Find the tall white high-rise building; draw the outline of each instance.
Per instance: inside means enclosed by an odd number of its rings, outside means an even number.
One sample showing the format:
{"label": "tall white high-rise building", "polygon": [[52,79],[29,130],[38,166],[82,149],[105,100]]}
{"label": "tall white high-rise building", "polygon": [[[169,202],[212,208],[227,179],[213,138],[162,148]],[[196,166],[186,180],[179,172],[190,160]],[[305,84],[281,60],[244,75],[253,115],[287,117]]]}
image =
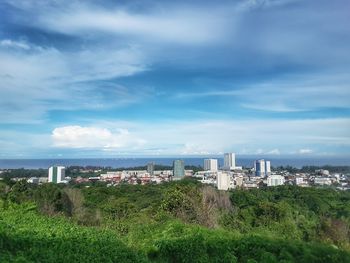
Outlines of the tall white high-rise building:
{"label": "tall white high-rise building", "polygon": [[234,170],[236,166],[235,159],[235,153],[225,153],[224,156],[224,169],[229,170]]}
{"label": "tall white high-rise building", "polygon": [[48,182],[57,183],[62,183],[66,182],[65,177],[65,167],[63,166],[53,166],[49,168],[48,173]]}
{"label": "tall white high-rise building", "polygon": [[266,176],[272,175],[271,174],[271,162],[269,161],[265,161],[265,170]]}
{"label": "tall white high-rise building", "polygon": [[218,160],[216,159],[205,159],[204,162],[204,170],[209,171],[217,171],[218,169]]}

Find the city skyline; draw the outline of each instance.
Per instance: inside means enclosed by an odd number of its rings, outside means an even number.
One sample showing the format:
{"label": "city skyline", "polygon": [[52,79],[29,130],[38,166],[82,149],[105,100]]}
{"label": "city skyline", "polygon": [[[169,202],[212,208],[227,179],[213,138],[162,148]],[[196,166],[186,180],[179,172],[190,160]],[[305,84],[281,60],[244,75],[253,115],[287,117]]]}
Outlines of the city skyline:
{"label": "city skyline", "polygon": [[272,156],[350,156],[350,53],[349,2],[344,0],[328,1],[275,0],[235,1],[118,1],[90,1],[64,0],[51,2],[30,0],[26,1],[5,0],[0,3],[0,143],[0,158],[57,158],[139,156],[215,156],[234,151],[237,155]]}

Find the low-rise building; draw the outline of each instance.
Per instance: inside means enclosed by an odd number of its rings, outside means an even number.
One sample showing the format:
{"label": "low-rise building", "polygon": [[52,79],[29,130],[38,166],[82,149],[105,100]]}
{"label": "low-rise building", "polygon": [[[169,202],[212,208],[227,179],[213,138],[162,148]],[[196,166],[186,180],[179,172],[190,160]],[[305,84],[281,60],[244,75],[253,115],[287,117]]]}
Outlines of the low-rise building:
{"label": "low-rise building", "polygon": [[314,184],[317,185],[331,185],[332,183],[332,182],[331,178],[325,177],[315,177],[314,180]]}
{"label": "low-rise building", "polygon": [[225,172],[218,172],[217,177],[217,186],[218,190],[228,190],[230,187],[230,177],[229,173]]}
{"label": "low-rise building", "polygon": [[244,181],[243,183],[243,187],[247,189],[251,189],[258,188],[258,184],[254,181],[251,181],[247,180],[249,181]]}
{"label": "low-rise building", "polygon": [[285,181],[285,180],[284,176],[276,174],[274,174],[267,177],[267,186],[273,186],[284,185]]}
{"label": "low-rise building", "polygon": [[28,179],[27,182],[30,183],[35,184],[39,184],[39,178],[35,177],[32,177]]}
{"label": "low-rise building", "polygon": [[237,176],[239,177],[235,177],[235,187],[242,187],[243,185],[243,176]]}
{"label": "low-rise building", "polygon": [[299,186],[304,187],[309,185],[307,178],[299,176],[295,177],[295,185]]}

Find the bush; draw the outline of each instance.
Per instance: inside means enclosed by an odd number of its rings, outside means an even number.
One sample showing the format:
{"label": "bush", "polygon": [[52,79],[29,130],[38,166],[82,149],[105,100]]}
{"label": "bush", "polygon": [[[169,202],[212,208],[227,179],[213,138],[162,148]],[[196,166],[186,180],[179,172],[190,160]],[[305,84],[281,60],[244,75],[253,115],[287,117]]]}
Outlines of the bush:
{"label": "bush", "polygon": [[46,218],[35,214],[34,211],[27,211],[22,207],[17,206],[15,209],[10,209],[5,211],[1,211],[0,218],[0,254],[1,262],[101,262],[146,262],[147,260],[144,256],[126,247],[112,232],[77,226],[69,222],[62,218]]}

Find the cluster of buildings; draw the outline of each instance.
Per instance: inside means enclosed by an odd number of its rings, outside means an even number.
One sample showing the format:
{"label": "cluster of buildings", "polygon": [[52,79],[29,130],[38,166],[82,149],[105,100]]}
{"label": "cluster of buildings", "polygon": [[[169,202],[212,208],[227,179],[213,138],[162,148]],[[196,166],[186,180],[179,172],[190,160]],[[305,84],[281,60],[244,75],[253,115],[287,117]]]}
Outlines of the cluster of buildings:
{"label": "cluster of buildings", "polygon": [[154,170],[152,165],[149,165],[148,170],[136,170],[114,171],[108,171],[99,175],[100,176],[85,178],[79,177],[74,180],[78,183],[93,181],[97,181],[106,182],[107,186],[111,186],[116,185],[123,183],[132,184],[140,184],[159,183],[166,182],[171,180],[172,170],[166,170],[160,171]]}
{"label": "cluster of buildings", "polygon": [[[185,170],[185,164],[183,160],[175,160],[173,163],[173,170],[155,170],[155,163],[151,162],[147,164],[147,170],[135,170],[113,171],[102,172],[97,176],[90,177],[86,177],[80,176],[74,179],[75,183],[80,183],[96,181],[105,182],[107,183],[107,186],[111,186],[116,185],[123,183],[130,184],[142,184],[157,183],[167,182],[175,180],[179,180],[187,176],[193,176],[193,170]],[[66,183],[69,181],[64,176],[64,167],[58,166],[59,167],[54,166],[49,168],[49,173],[48,182],[59,183]],[[53,176],[53,171],[56,171],[58,168],[58,177]]]}
{"label": "cluster of buildings", "polygon": [[296,185],[303,187],[312,186],[328,186],[335,185],[338,189],[343,190],[350,190],[350,181],[349,176],[339,173],[331,173],[327,170],[321,169],[313,172],[303,173],[291,173],[286,171],[282,172],[282,173],[286,179],[286,184],[291,184],[292,182]]}
{"label": "cluster of buildings", "polygon": [[254,168],[250,169],[243,169],[242,166],[236,166],[235,153],[224,153],[224,163],[222,167],[219,167],[217,159],[204,159],[204,171],[197,172],[194,176],[201,179],[201,183],[215,185],[220,190],[226,190],[238,188],[257,188],[264,185],[271,186],[283,185],[285,182],[283,176],[276,174],[271,174],[271,165],[270,161],[266,161],[263,159],[254,161]]}
{"label": "cluster of buildings", "polygon": [[317,170],[311,173],[292,173],[287,171],[271,172],[271,162],[267,160],[261,159],[254,161],[253,168],[249,169],[244,169],[240,166],[236,166],[235,157],[235,153],[226,153],[224,156],[224,164],[219,170],[218,159],[204,159],[204,171],[197,172],[194,176],[201,179],[201,183],[214,185],[220,190],[226,190],[238,188],[248,189],[283,185],[297,185],[302,187],[315,186],[329,186],[333,185],[342,190],[346,190],[350,189],[350,182],[349,177],[343,174],[331,174],[326,170]]}
{"label": "cluster of buildings", "polygon": [[[261,159],[254,161],[252,168],[244,168],[241,166],[236,166],[236,158],[235,153],[225,153],[223,157],[223,165],[219,166],[219,159],[204,159],[203,170],[195,172],[192,170],[186,170],[184,160],[174,160],[172,169],[168,170],[155,170],[156,164],[153,162],[148,163],[145,170],[108,171],[96,170],[92,171],[84,169],[78,171],[82,175],[73,179],[66,176],[65,170],[65,166],[53,166],[48,169],[48,177],[42,178],[36,178],[34,177],[27,179],[28,182],[38,184],[47,182],[54,183],[67,183],[71,181],[78,183],[97,181],[106,182],[108,187],[123,183],[130,184],[146,184],[153,183],[157,184],[181,179],[185,177],[194,177],[204,184],[209,184],[214,186],[221,190],[227,190],[239,188],[248,189],[284,185],[297,185],[302,187],[315,186],[334,186],[342,190],[350,189],[350,176],[338,173],[331,173],[326,170],[319,170],[309,173],[294,173],[287,171],[271,171],[271,162],[267,160]],[[87,177],[86,172],[94,174],[92,177]],[[15,178],[16,181],[24,178]]]}
{"label": "cluster of buildings", "polygon": [[94,180],[98,181],[107,182],[108,186],[117,185],[121,183],[136,184],[142,184],[154,183],[158,184],[163,182],[167,182],[175,180],[179,180],[187,176],[189,177],[193,176],[193,170],[185,170],[185,164],[183,160],[175,160],[173,163],[173,170],[155,170],[155,163],[151,162],[147,164],[147,170],[136,170],[114,171],[109,171],[105,173],[101,173],[99,177],[89,178],[78,178],[77,182]]}

